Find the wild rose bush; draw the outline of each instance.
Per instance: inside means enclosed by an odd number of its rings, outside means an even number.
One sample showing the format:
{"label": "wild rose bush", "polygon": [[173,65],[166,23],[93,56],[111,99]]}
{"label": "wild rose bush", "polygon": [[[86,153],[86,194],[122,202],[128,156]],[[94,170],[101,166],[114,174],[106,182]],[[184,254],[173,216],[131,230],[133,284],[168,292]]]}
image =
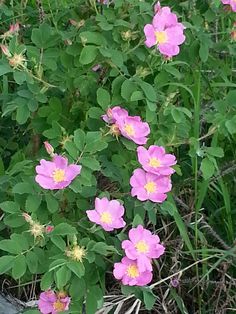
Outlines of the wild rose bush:
{"label": "wild rose bush", "polygon": [[26,313],[87,313],[137,313],[141,310],[148,313],[220,313],[235,308],[235,223],[233,173],[235,169],[236,100],[235,85],[235,1],[175,1],[169,0],[158,2],[132,0],[94,1],[53,1],[23,1],[13,5],[5,1],[0,1],[1,27],[1,48],[0,75],[1,79],[0,170],[1,215],[0,268],[4,291],[14,294],[33,309],[26,309]]}

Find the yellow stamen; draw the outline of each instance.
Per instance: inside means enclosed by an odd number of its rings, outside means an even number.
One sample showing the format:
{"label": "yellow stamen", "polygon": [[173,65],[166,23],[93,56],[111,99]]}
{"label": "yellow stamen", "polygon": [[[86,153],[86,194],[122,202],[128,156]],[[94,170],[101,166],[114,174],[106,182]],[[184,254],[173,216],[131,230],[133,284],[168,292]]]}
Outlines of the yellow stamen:
{"label": "yellow stamen", "polygon": [[62,169],[56,169],[55,171],[54,169],[52,176],[55,183],[59,183],[65,181],[65,171]]}
{"label": "yellow stamen", "polygon": [[125,132],[130,136],[134,136],[135,135],[135,131],[132,125],[128,124],[126,124],[124,128]]}
{"label": "yellow stamen", "polygon": [[53,305],[54,310],[58,311],[56,312],[61,312],[65,310],[65,304],[63,303],[59,300],[58,300],[54,302]]}
{"label": "yellow stamen", "polygon": [[76,245],[72,250],[68,249],[67,249],[65,253],[66,253],[67,256],[73,260],[77,261],[82,262],[83,257],[86,255],[85,249],[84,248],[79,246],[80,245]]}
{"label": "yellow stamen", "polygon": [[146,242],[142,240],[138,242],[137,242],[135,246],[135,247],[139,253],[147,253],[149,251],[149,247],[146,243]]}
{"label": "yellow stamen", "polygon": [[143,187],[146,189],[147,193],[152,193],[156,192],[156,186],[155,182],[149,181],[151,182],[149,182]]}
{"label": "yellow stamen", "polygon": [[167,39],[167,35],[165,31],[156,31],[155,34],[156,39],[157,43],[158,44],[162,44],[166,43],[168,38]]}
{"label": "yellow stamen", "polygon": [[156,168],[160,167],[161,163],[160,162],[157,158],[153,157],[154,158],[150,158],[149,162],[149,166]]}
{"label": "yellow stamen", "polygon": [[102,223],[111,224],[112,222],[112,218],[111,214],[107,212],[103,212],[100,217],[100,219]]}
{"label": "yellow stamen", "polygon": [[132,278],[137,278],[139,276],[139,272],[137,266],[135,265],[129,265],[127,269],[127,275]]}

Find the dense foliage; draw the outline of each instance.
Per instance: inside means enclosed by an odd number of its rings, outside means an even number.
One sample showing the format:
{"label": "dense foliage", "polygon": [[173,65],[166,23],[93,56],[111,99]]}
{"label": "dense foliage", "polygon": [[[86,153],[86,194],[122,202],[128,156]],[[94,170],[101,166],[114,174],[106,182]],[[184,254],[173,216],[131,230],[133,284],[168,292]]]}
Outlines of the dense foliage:
{"label": "dense foliage", "polygon": [[[109,4],[93,0],[85,1],[81,0],[19,1],[0,1],[2,57],[0,61],[0,153],[0,194],[1,198],[0,245],[0,272],[6,292],[12,294],[16,286],[15,295],[25,302],[38,299],[41,291],[58,291],[52,297],[70,305],[66,313],[93,314],[100,309],[100,313],[126,313],[138,313],[142,307],[147,313],[196,313],[228,313],[236,308],[235,286],[236,282],[235,255],[235,187],[233,174],[235,170],[236,98],[235,82],[236,28],[230,1],[225,1],[225,6],[218,0],[200,1],[162,0],[161,5],[170,7],[184,26],[185,41],[179,46],[181,52],[172,58],[163,56],[155,47],[146,48],[144,26],[151,23],[154,15],[153,1],[115,0]],[[100,117],[115,105],[125,108],[131,116],[140,116],[150,127],[146,149],[151,145],[163,146],[168,153],[176,156],[177,164],[173,166],[175,172],[172,176],[172,190],[164,202],[141,201],[131,195],[130,179],[134,170],[141,167],[137,157],[137,143],[122,136],[114,136],[114,129]],[[119,263],[124,254],[120,243],[128,238],[129,229],[142,225],[158,236],[166,252],[152,262],[153,280],[149,286],[125,286],[115,279],[113,273],[114,263]],[[66,187],[53,190],[43,187],[35,181],[36,169],[42,159],[52,160],[44,146],[45,140],[53,146],[54,152],[46,145],[51,156],[55,153],[67,158],[69,163],[82,166]],[[124,220],[126,224],[124,229],[107,230],[89,220],[86,211],[94,209],[95,197],[118,201],[125,209]],[[8,289],[4,285],[4,277],[10,282]],[[36,308],[26,313],[40,313]],[[164,40],[161,33],[158,40]]]}

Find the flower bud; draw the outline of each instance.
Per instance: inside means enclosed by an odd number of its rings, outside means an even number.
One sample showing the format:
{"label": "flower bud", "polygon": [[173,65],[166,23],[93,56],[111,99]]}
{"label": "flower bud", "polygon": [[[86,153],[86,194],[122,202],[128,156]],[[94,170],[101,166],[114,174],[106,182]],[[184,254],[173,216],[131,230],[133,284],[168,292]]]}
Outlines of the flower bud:
{"label": "flower bud", "polygon": [[47,234],[52,232],[54,230],[54,226],[50,225],[49,225],[45,227],[45,231]]}
{"label": "flower bud", "polygon": [[50,144],[48,143],[50,142],[45,141],[44,144],[46,150],[48,154],[52,157],[56,154],[54,154],[54,149],[52,145]]}
{"label": "flower bud", "polygon": [[11,57],[11,54],[7,46],[3,45],[1,45],[1,49],[3,54],[5,54],[7,57]]}
{"label": "flower bud", "polygon": [[23,213],[22,215],[26,222],[29,222],[27,223],[32,224],[33,223],[33,219],[31,217],[28,213]]}
{"label": "flower bud", "polygon": [[11,24],[10,27],[9,32],[11,33],[15,33],[19,31],[20,27],[19,23],[18,22],[15,24]]}

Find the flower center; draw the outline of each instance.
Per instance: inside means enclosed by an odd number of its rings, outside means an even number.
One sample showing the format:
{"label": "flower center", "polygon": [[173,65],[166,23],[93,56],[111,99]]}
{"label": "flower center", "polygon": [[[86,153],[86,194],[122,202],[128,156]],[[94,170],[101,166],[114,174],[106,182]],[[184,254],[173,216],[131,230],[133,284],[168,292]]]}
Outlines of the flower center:
{"label": "flower center", "polygon": [[137,278],[139,276],[139,272],[137,266],[135,265],[129,265],[127,269],[127,275],[132,278]]}
{"label": "flower center", "polygon": [[115,136],[119,136],[120,135],[120,131],[118,125],[116,124],[112,124],[114,125],[111,125],[110,129],[110,133]]}
{"label": "flower center", "polygon": [[146,242],[142,240],[138,242],[135,244],[135,247],[139,253],[147,253],[149,251],[149,247],[146,243]]}
{"label": "flower center", "polygon": [[55,183],[59,183],[65,181],[65,171],[62,169],[57,169],[53,171],[53,175],[52,176]]}
{"label": "flower center", "polygon": [[134,136],[135,132],[133,126],[129,124],[126,124],[124,128],[125,132],[130,136]]}
{"label": "flower center", "polygon": [[154,167],[155,168],[160,167],[161,163],[160,162],[157,158],[153,157],[155,158],[150,158],[149,162],[149,166]]}
{"label": "flower center", "polygon": [[165,31],[157,31],[155,32],[156,42],[159,44],[163,44],[167,42],[167,35]]}
{"label": "flower center", "polygon": [[100,219],[102,223],[111,224],[112,222],[112,218],[111,214],[107,212],[103,212],[100,217]]}
{"label": "flower center", "polygon": [[56,310],[58,312],[62,312],[65,308],[65,304],[63,303],[59,300],[57,300],[57,301],[53,303],[53,307],[55,311]]}
{"label": "flower center", "polygon": [[155,182],[149,181],[151,182],[149,182],[143,187],[146,189],[147,193],[154,193],[156,190],[156,186]]}
{"label": "flower center", "polygon": [[83,257],[86,255],[85,249],[84,248],[79,246],[80,245],[76,245],[72,250],[68,250],[66,251],[66,255],[72,259],[73,260],[77,261],[82,262]]}

